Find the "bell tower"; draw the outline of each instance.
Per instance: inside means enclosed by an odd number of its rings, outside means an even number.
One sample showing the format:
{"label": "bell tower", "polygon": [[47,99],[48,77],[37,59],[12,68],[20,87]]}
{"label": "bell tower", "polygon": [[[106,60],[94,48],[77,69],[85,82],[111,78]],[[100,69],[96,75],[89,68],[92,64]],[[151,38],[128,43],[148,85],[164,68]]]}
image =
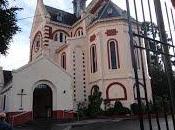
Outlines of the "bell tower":
{"label": "bell tower", "polygon": [[75,14],[77,18],[81,16],[81,12],[85,10],[86,6],[86,1],[88,0],[73,0],[73,4],[74,14]]}

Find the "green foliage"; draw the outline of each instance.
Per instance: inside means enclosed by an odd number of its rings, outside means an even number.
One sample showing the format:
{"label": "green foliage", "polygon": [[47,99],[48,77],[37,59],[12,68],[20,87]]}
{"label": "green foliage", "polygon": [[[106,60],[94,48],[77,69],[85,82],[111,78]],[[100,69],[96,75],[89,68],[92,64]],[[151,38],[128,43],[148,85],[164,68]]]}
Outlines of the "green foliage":
{"label": "green foliage", "polygon": [[95,117],[102,112],[101,105],[103,100],[101,96],[102,96],[102,93],[98,91],[100,90],[96,89],[95,89],[93,93],[93,94],[88,97],[89,103],[88,108],[88,112],[89,116],[94,117]]}
{"label": "green foliage", "polygon": [[78,110],[77,113],[78,111],[77,115],[78,113],[78,118],[82,118],[87,116],[87,103],[83,102],[81,103],[79,103],[78,106]]}
{"label": "green foliage", "polygon": [[121,102],[120,101],[116,101],[114,107],[114,113],[118,115],[121,115],[130,114],[130,109],[123,106]]}
{"label": "green foliage", "polygon": [[139,103],[134,103],[130,105],[131,111],[133,114],[145,113],[146,111],[146,107],[144,103],[141,103],[141,109],[138,104]]}
{"label": "green foliage", "polygon": [[105,111],[107,112],[105,112],[107,116],[116,115],[124,115],[132,113],[131,112],[129,108],[124,107],[122,103],[120,101],[116,101],[114,105],[114,107],[110,107]]}
{"label": "green foliage", "polygon": [[[147,57],[149,74],[151,77],[152,92],[155,98],[156,105],[153,109],[158,111],[161,112],[163,107],[162,106],[162,102],[168,106],[169,106],[170,98],[169,94],[168,81],[167,75],[165,71],[164,63],[166,62],[167,67],[171,75],[171,66],[175,65],[175,60],[172,59],[166,56],[163,60],[163,58],[162,54],[160,52],[162,52],[171,51],[166,48],[166,47],[156,43],[156,42],[150,40],[146,40],[145,46],[150,49],[159,53],[152,52],[150,51],[146,51]],[[142,25],[142,32],[151,38],[160,38],[159,36],[159,32],[157,27],[156,24],[148,22],[143,22]],[[171,77],[170,75],[170,78],[172,86],[175,84],[175,77]],[[172,90],[173,95],[175,98],[175,87],[173,87]],[[167,37],[167,41],[169,42],[168,38],[168,34]],[[167,109],[169,112],[169,108],[164,108]]]}
{"label": "green foliage", "polygon": [[9,7],[9,4],[7,0],[0,0],[0,53],[4,55],[6,54],[9,47],[9,44],[12,39],[13,36],[19,31],[20,31],[20,29],[17,25],[17,20],[16,15],[18,10],[21,10],[21,8],[15,7]]}

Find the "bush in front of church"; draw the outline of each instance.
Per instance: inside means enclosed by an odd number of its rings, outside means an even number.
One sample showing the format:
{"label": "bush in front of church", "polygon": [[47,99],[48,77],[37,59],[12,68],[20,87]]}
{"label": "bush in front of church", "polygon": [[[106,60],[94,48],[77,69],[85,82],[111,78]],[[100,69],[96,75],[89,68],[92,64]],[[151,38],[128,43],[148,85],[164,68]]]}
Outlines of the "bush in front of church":
{"label": "bush in front of church", "polygon": [[124,115],[132,113],[131,112],[129,108],[123,106],[123,105],[120,101],[116,101],[114,107],[114,114],[120,115]]}
{"label": "bush in front of church", "polygon": [[77,114],[78,118],[94,118],[102,114],[103,110],[102,111],[101,107],[103,100],[101,96],[102,96],[102,93],[97,89],[95,89],[93,93],[93,94],[88,97],[88,103],[84,102],[79,103],[78,105],[78,109]]}
{"label": "bush in front of church", "polygon": [[96,117],[102,113],[101,104],[102,106],[103,98],[101,97],[102,95],[102,93],[97,89],[95,89],[92,95],[89,96],[88,99],[89,102],[87,112],[88,116],[92,117]]}
{"label": "bush in front of church", "polygon": [[109,116],[116,115],[124,115],[131,114],[131,112],[129,108],[123,106],[123,105],[120,101],[116,100],[114,106],[110,105],[109,104],[108,102],[108,106],[111,106],[107,108],[105,112],[105,115]]}

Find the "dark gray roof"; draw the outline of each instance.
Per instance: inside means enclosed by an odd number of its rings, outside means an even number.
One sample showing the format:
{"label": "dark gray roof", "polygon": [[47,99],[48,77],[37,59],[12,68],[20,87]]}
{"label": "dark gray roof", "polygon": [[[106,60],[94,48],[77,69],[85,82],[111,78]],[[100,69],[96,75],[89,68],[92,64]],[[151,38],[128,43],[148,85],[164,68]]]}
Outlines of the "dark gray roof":
{"label": "dark gray roof", "polygon": [[[68,25],[72,25],[78,20],[74,14],[69,13],[62,10],[57,9],[49,6],[45,5],[45,7],[47,11],[50,15],[51,16],[51,20],[53,20],[53,21]],[[62,18],[60,19],[56,18],[59,16]]]}
{"label": "dark gray roof", "polygon": [[106,3],[99,11],[96,18],[95,17],[94,21],[100,19],[110,18],[115,17],[126,17],[126,11],[123,10],[111,1],[110,1]]}
{"label": "dark gray roof", "polygon": [[11,71],[3,70],[4,82],[4,86],[5,86],[10,82],[12,81],[13,75],[12,77],[12,72]]}

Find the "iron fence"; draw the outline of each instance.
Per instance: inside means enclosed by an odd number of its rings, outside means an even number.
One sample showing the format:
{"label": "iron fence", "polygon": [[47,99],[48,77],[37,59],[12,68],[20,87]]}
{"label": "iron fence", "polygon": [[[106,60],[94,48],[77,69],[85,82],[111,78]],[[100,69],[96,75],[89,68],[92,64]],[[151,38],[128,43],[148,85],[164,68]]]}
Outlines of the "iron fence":
{"label": "iron fence", "polygon": [[[175,110],[175,78],[174,72],[175,68],[175,48],[174,44],[175,40],[175,21],[174,17],[175,13],[173,7],[169,7],[170,5],[166,0],[165,2],[158,0],[126,0],[127,13],[128,19],[128,24],[130,39],[131,53],[133,66],[134,70],[137,94],[137,100],[139,107],[139,112],[138,116],[140,123],[140,129],[144,130],[145,128],[144,120],[148,120],[150,130],[154,130],[153,124],[153,120],[156,120],[157,129],[159,130],[170,129],[170,123],[169,121],[170,119],[173,125],[173,129],[175,130],[175,116],[174,118]],[[146,69],[144,64],[144,54],[146,53],[149,74],[151,77],[152,101],[150,103],[147,90],[147,86],[145,74]],[[139,79],[141,78],[143,79],[144,95],[145,95],[146,113],[147,117],[143,114],[143,110],[142,103],[143,101],[141,97],[140,83]],[[139,77],[137,58],[139,58],[135,54],[135,50],[138,50],[140,55],[140,69],[142,73],[142,77]],[[161,127],[160,119],[163,118],[166,126],[165,129]],[[138,39],[138,44],[134,44],[134,39]],[[130,14],[134,12],[134,16]],[[136,30],[132,29],[136,26]],[[158,80],[158,84],[156,81],[154,80]],[[161,85],[161,83],[164,84],[166,85]]]}

